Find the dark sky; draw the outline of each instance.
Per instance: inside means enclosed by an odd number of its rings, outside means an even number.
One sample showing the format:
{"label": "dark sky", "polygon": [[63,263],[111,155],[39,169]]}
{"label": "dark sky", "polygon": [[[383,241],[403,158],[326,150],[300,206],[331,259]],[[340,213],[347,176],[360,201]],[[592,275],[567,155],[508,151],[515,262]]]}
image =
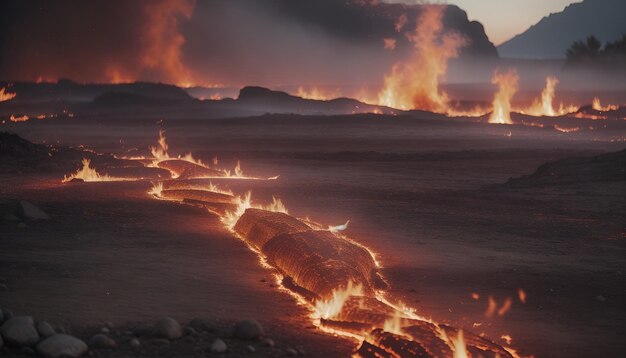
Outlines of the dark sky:
{"label": "dark sky", "polygon": [[[186,85],[199,84],[243,85],[356,84],[380,81],[393,63],[405,57],[411,48],[403,33],[396,32],[395,23],[402,14],[408,15],[407,30],[414,26],[421,7],[364,0],[141,0],[5,0],[0,5],[1,17],[0,80],[53,80],[67,78],[83,82],[98,82],[148,80]],[[479,24],[468,22],[465,13],[456,8],[449,8],[444,19],[447,31],[459,31],[472,40],[462,53],[463,57],[493,57],[496,53]],[[395,38],[397,45],[394,51],[384,48],[384,38]]]}

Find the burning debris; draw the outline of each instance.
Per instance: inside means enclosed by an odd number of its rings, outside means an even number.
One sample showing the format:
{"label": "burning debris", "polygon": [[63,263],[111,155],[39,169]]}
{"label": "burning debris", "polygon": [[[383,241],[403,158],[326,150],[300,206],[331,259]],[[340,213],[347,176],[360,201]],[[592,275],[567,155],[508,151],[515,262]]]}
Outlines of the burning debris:
{"label": "burning debris", "polygon": [[62,181],[63,183],[79,181],[86,182],[101,182],[124,181],[131,181],[137,179],[127,178],[113,177],[106,174],[101,174],[93,168],[90,167],[91,161],[90,159],[84,158],[82,161],[82,168],[78,169],[76,173],[64,177]]}

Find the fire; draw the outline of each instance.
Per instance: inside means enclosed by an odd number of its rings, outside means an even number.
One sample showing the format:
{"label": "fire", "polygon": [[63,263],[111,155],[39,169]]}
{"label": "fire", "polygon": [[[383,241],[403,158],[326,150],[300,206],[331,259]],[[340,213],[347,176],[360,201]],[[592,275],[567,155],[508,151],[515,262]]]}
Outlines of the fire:
{"label": "fire", "polygon": [[492,79],[492,83],[499,86],[499,90],[495,96],[493,103],[493,111],[489,119],[489,123],[500,124],[511,124],[513,123],[510,116],[511,108],[511,100],[517,91],[518,89],[518,83],[519,77],[515,69],[509,69],[508,73],[501,73],[497,70],[496,70]]}
{"label": "fire", "polygon": [[592,108],[597,111],[601,112],[614,111],[620,108],[616,105],[612,105],[602,106],[600,98],[596,97],[595,97],[592,102]]}
{"label": "fire", "polygon": [[498,311],[498,315],[501,316],[505,315],[510,309],[512,305],[512,301],[511,298],[506,298],[503,304],[499,310]]}
{"label": "fire", "polygon": [[521,288],[519,288],[518,291],[518,297],[521,303],[525,304],[526,303],[527,295],[525,291]]}
{"label": "fire", "polygon": [[363,295],[363,287],[360,285],[355,285],[350,281],[345,288],[339,288],[333,291],[332,298],[325,300],[322,299],[315,302],[313,317],[320,319],[331,319],[337,316],[341,311],[346,301],[352,296],[359,296]]}
{"label": "fire", "polygon": [[454,358],[468,358],[469,356],[467,352],[467,348],[465,342],[463,334],[463,330],[459,330],[457,337],[450,340],[454,348]]}
{"label": "fire", "polygon": [[75,173],[69,176],[65,176],[61,182],[65,183],[69,182],[75,179],[81,180],[85,182],[101,182],[122,181],[126,181],[134,179],[112,177],[105,174],[98,173],[95,169],[90,167],[91,161],[85,157],[82,161],[83,167],[81,168]]}
{"label": "fire", "polygon": [[344,224],[332,226],[328,226],[328,231],[335,232],[335,233],[338,232],[344,231],[347,229],[350,222],[350,220],[347,220]]}
{"label": "fire", "polygon": [[510,335],[502,335],[501,338],[502,339],[508,344],[506,345],[511,345],[513,339],[512,338]]}
{"label": "fire", "polygon": [[11,115],[9,119],[10,119],[11,122],[16,122],[14,123],[21,122],[25,122],[29,120],[31,118],[27,115],[25,115],[19,116]]}
{"label": "fire", "polygon": [[163,190],[163,183],[161,182],[157,182],[159,183],[154,183],[152,188],[150,189],[148,193],[158,198],[160,198]]}
{"label": "fire", "polygon": [[[390,73],[385,77],[384,86],[378,95],[378,104],[386,106],[405,110],[414,109],[419,109],[442,113],[447,113],[449,99],[446,93],[439,90],[440,79],[446,74],[448,61],[458,56],[460,47],[466,45],[466,39],[455,33],[448,33],[443,35],[442,40],[438,40],[443,29],[442,19],[446,6],[425,6],[414,32],[405,34],[414,47],[414,52],[408,61],[394,65]],[[396,29],[404,27],[405,20],[400,27],[396,26]]]}
{"label": "fire", "polygon": [[17,94],[16,93],[6,92],[4,87],[3,87],[1,88],[0,89],[0,102],[9,101],[16,97]]}
{"label": "fire", "polygon": [[552,76],[546,78],[546,85],[541,94],[541,98],[535,100],[532,106],[528,109],[520,112],[535,116],[543,116],[554,117],[558,115],[563,115],[576,112],[579,108],[573,105],[565,106],[561,103],[556,111],[553,104],[555,96],[555,91],[556,87],[559,82],[557,78]]}
{"label": "fire", "polygon": [[307,90],[305,87],[301,86],[297,90],[296,95],[301,98],[315,100],[328,100],[333,99],[339,97],[339,91],[328,92],[321,89],[317,87],[312,87]]}
{"label": "fire", "polygon": [[236,209],[233,211],[226,211],[221,220],[228,229],[232,229],[240,218],[248,208],[253,208],[276,212],[280,212],[288,214],[288,210],[287,209],[280,199],[273,197],[271,203],[267,205],[262,205],[252,204],[251,195],[253,194],[249,190],[245,195],[236,197],[235,201]]}

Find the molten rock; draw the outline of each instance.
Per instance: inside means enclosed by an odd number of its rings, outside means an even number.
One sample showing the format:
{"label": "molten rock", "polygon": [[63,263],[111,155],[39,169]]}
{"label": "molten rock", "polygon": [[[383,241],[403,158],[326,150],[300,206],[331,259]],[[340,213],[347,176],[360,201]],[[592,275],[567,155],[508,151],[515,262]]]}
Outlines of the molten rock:
{"label": "molten rock", "polygon": [[264,244],[274,237],[281,234],[289,234],[311,230],[310,227],[301,221],[287,214],[251,208],[246,210],[244,214],[239,219],[233,229],[250,243],[260,249],[264,246]]}
{"label": "molten rock", "polygon": [[233,329],[233,335],[237,338],[246,340],[250,340],[260,338],[264,334],[264,330],[259,322],[255,320],[243,320],[237,323],[236,323]]}
{"label": "molten rock", "polygon": [[293,278],[296,284],[322,297],[329,297],[335,289],[344,286],[349,282],[362,286],[366,293],[372,293],[370,278],[376,267],[373,259],[367,250],[335,235],[327,231],[307,231],[291,234],[285,234],[277,236],[265,243],[261,250],[273,265],[286,274]]}
{"label": "molten rock", "polygon": [[173,175],[173,176],[181,179],[217,177],[222,177],[225,175],[220,171],[211,169],[189,161],[178,159],[172,159],[159,162],[157,167],[170,171]]}
{"label": "molten rock", "polygon": [[174,190],[165,190],[161,191],[161,197],[165,199],[182,201],[187,200],[191,200],[203,202],[214,203],[232,203],[233,199],[233,196],[225,194],[202,190],[184,189],[178,189]]}
{"label": "molten rock", "polygon": [[35,345],[39,340],[39,334],[34,324],[33,318],[29,316],[17,316],[6,321],[0,328],[1,335],[8,345],[16,345],[25,346]]}
{"label": "molten rock", "polygon": [[56,334],[44,340],[37,345],[37,351],[42,355],[49,358],[72,357],[78,357],[84,354],[88,351],[87,345],[81,340],[72,336],[61,334]]}

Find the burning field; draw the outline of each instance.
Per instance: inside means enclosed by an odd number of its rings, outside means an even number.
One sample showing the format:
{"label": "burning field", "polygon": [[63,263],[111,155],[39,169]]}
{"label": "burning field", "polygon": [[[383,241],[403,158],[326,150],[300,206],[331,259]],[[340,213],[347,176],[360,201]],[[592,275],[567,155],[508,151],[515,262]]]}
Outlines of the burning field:
{"label": "burning field", "polygon": [[[625,232],[626,204],[626,89],[619,83],[622,42],[576,42],[568,51],[566,60],[501,59],[482,26],[457,6],[371,1],[332,1],[295,8],[290,1],[240,3],[180,1],[113,3],[100,17],[119,19],[119,29],[105,31],[121,50],[110,51],[67,30],[54,28],[49,36],[63,38],[66,55],[49,48],[37,30],[14,31],[14,37],[38,45],[30,47],[11,39],[6,45],[16,56],[0,62],[0,100],[0,354],[10,356],[76,357],[237,356],[306,356],[495,358],[621,356],[626,349]],[[96,2],[71,8],[40,5],[54,15],[82,9],[86,20],[103,8]],[[10,4],[20,19],[46,20],[28,11],[29,4]],[[109,22],[93,21],[92,32],[100,34]],[[121,14],[131,14],[138,20],[128,25]],[[219,32],[233,40],[226,45],[216,37]],[[579,70],[597,60],[601,68]],[[71,65],[80,56],[85,66]]]}

